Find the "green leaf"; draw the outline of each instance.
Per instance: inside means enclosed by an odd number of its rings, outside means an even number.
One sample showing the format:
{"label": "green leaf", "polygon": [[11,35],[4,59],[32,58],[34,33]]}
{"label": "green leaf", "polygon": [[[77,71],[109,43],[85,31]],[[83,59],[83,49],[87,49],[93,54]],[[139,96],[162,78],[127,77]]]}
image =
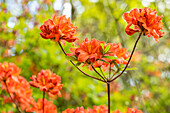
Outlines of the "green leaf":
{"label": "green leaf", "polygon": [[78,66],[82,63],[80,62],[78,62],[74,65],[77,66]]}
{"label": "green leaf", "polygon": [[104,60],[100,59],[97,59],[104,62],[108,64],[110,64]]}
{"label": "green leaf", "polygon": [[113,56],[103,56],[103,58],[112,59],[114,60],[119,59],[117,57]]}
{"label": "green leaf", "polygon": [[104,50],[104,54],[108,52],[111,46],[110,45],[106,46],[106,48]]}
{"label": "green leaf", "polygon": [[138,68],[126,68],[126,70],[138,70]]}
{"label": "green leaf", "polygon": [[102,42],[101,44],[100,44],[103,50],[104,50],[104,46]]}
{"label": "green leaf", "polygon": [[114,64],[117,69],[119,69],[119,68],[118,64],[114,61],[113,62]]}
{"label": "green leaf", "polygon": [[72,56],[65,56],[66,59],[69,60],[74,61],[78,61]]}
{"label": "green leaf", "polygon": [[122,71],[124,67],[124,64],[120,64],[119,66],[119,70]]}
{"label": "green leaf", "polygon": [[104,47],[103,43],[99,45],[101,45],[101,51],[104,56]]}

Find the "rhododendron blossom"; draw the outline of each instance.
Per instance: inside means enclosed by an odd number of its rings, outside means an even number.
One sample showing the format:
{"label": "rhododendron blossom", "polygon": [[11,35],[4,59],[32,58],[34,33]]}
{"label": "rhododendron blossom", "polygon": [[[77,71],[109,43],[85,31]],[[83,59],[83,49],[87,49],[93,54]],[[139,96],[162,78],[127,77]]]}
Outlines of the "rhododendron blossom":
{"label": "rhododendron blossom", "polygon": [[82,107],[78,107],[75,109],[71,108],[73,109],[67,109],[61,113],[108,113],[108,110],[106,106],[104,105],[105,106],[100,105],[102,106],[93,106],[93,109],[89,108],[85,109]]}
{"label": "rhododendron blossom", "polygon": [[20,74],[21,69],[18,67],[13,63],[2,62],[4,63],[0,63],[0,81],[3,80],[7,80],[7,78],[12,76],[16,76]]}
{"label": "rhododendron blossom", "polygon": [[79,59],[77,60],[82,63],[83,62],[89,64],[93,63],[98,59],[102,57],[102,53],[100,51],[101,46],[100,48],[101,41],[100,43],[100,41],[95,39],[91,39],[90,41],[86,38],[80,45],[80,47],[76,48],[73,52],[75,53],[68,54],[66,54],[70,56],[73,55],[77,55],[75,56]]}
{"label": "rhododendron blossom", "polygon": [[104,47],[110,46],[110,49],[108,50],[108,54],[103,55],[106,56],[112,56],[116,58],[117,59],[108,59],[107,57],[105,58],[102,59],[106,61],[106,62],[113,63],[113,61],[116,61],[116,63],[121,64],[127,64],[127,60],[125,59],[129,58],[129,53],[127,53],[127,49],[122,47],[120,43],[109,43],[104,45],[106,46]]}
{"label": "rhododendron blossom", "polygon": [[40,90],[44,92],[48,92],[49,96],[51,96],[56,95],[61,96],[60,90],[62,89],[61,78],[61,77],[57,75],[54,73],[53,73],[49,70],[41,70],[41,72],[39,72],[37,76],[34,75],[30,78],[33,80],[29,82],[31,86],[39,88]]}
{"label": "rhododendron blossom", "polygon": [[[43,99],[38,99],[37,103],[35,104],[30,108],[25,111],[29,112],[40,113],[43,113]],[[57,113],[57,107],[52,103],[54,102],[48,101],[45,99],[44,102],[44,113]]]}
{"label": "rhododendron blossom", "polygon": [[[85,109],[82,107],[77,107],[76,109],[72,108],[71,109],[67,109],[61,113],[108,113],[108,110],[106,106],[104,105],[105,106],[99,105],[101,106],[93,106],[93,109],[89,108]],[[126,112],[122,112],[119,110],[112,111],[111,113],[144,113],[140,110],[138,110],[134,108],[128,108],[127,106],[127,111]]]}
{"label": "rhododendron blossom", "polygon": [[8,111],[8,112],[3,111],[2,113],[14,113],[12,111]]}
{"label": "rhododendron blossom", "polygon": [[127,106],[127,111],[125,112],[120,112],[119,110],[115,110],[114,112],[111,113],[144,113],[142,111],[135,108],[128,108]]}
{"label": "rhododendron blossom", "polygon": [[59,39],[69,42],[74,42],[78,39],[75,37],[76,31],[77,26],[76,28],[71,22],[70,18],[67,19],[65,15],[61,16],[56,16],[56,15],[55,13],[52,17],[52,21],[51,19],[49,19],[43,23],[45,24],[40,27],[40,28],[42,32],[41,34],[40,32],[41,37],[45,39],[55,39],[56,43],[57,41],[58,43]]}
{"label": "rhododendron blossom", "polygon": [[[24,110],[30,107],[30,105],[33,105],[34,104],[34,100],[32,96],[32,89],[31,91],[29,83],[26,80],[26,79],[21,76],[13,76],[9,78],[8,78],[6,82],[6,83],[8,87],[8,89],[12,98],[15,102],[19,103],[20,106],[22,110]],[[2,81],[2,89],[3,89],[7,90],[5,85]],[[10,98],[9,99],[5,97],[7,101],[8,102],[12,102]]]}
{"label": "rhododendron blossom", "polygon": [[144,113],[142,111],[134,108],[128,108],[127,106],[127,112],[125,113]]}
{"label": "rhododendron blossom", "polygon": [[[98,39],[93,39],[89,40],[86,38],[80,45],[79,47],[71,48],[70,47],[70,51],[73,53],[67,53],[68,56],[75,56],[79,62],[84,63],[86,65],[90,64],[91,66],[92,64],[95,68],[98,67],[102,67],[104,71],[108,69],[106,68],[110,65],[108,64],[111,63],[113,68],[114,64],[114,61],[119,64],[127,64],[127,63],[126,59],[129,58],[129,54],[125,48],[122,48],[121,44],[119,43],[110,43],[106,44],[105,42],[97,40]],[[105,51],[106,47],[108,49],[106,53],[101,52],[104,51]],[[109,59],[110,55],[111,57],[115,57],[115,59]],[[103,48],[102,50],[101,44],[103,44]],[[91,71],[92,69],[92,67],[90,66],[89,65]],[[107,47],[108,46],[109,46],[109,48]]]}
{"label": "rhododendron blossom", "polygon": [[[165,33],[161,31],[159,31],[163,29],[163,24],[161,20],[162,14],[161,16],[157,16],[157,12],[155,8],[155,10],[150,9],[152,8],[144,7],[146,8],[138,9],[136,8],[131,10],[129,13],[125,13],[123,16],[123,17],[126,21],[128,24],[125,30],[125,31],[128,35],[132,35],[136,32],[140,32],[144,35],[148,35],[148,37],[149,37],[153,36],[156,41],[158,42],[158,39],[162,37],[164,34]],[[130,28],[133,24],[134,26],[134,28]]]}

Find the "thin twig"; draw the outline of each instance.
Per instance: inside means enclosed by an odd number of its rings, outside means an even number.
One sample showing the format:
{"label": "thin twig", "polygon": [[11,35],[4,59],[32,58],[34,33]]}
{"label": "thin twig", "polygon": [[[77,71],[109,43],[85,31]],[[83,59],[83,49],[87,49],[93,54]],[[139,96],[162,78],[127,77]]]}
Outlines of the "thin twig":
{"label": "thin twig", "polygon": [[16,106],[16,107],[19,112],[19,113],[23,113],[24,112],[20,111],[18,104],[17,104],[10,94],[8,87],[5,80],[2,82],[4,82],[6,87],[7,91],[8,94],[11,99]]}
{"label": "thin twig", "polygon": [[91,65],[94,71],[106,82],[107,82],[101,74],[95,69],[93,65]]}
{"label": "thin twig", "polygon": [[[103,82],[106,83],[105,81],[100,79],[87,74],[88,73],[83,72],[80,68],[76,66],[74,62],[70,60],[71,63],[82,73],[87,76],[92,78]],[[60,40],[58,43],[64,54],[67,56],[67,55],[60,42]]]}
{"label": "thin twig", "polygon": [[45,110],[44,107],[45,109],[44,105],[45,93],[43,90],[43,113],[45,112]]}
{"label": "thin twig", "polygon": [[128,62],[125,67],[123,71],[117,76],[110,81],[112,81],[116,79],[122,75],[128,66],[128,65],[130,62],[134,52],[137,44],[142,34],[143,33],[140,33],[135,43],[134,47],[132,51],[129,59]]}
{"label": "thin twig", "polygon": [[109,69],[109,79],[110,81],[111,71],[111,64],[110,62]]}
{"label": "thin twig", "polygon": [[102,68],[101,67],[99,68],[102,74],[106,80],[108,80],[103,72]]}

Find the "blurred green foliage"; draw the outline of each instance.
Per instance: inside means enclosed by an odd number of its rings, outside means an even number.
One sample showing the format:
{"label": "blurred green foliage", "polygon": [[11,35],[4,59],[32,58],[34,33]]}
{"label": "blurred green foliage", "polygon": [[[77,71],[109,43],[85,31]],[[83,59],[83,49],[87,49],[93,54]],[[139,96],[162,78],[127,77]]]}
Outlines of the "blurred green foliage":
{"label": "blurred green foliage", "polygon": [[[57,43],[51,41],[42,39],[39,34],[41,32],[39,28],[41,25],[55,13],[59,15],[66,14],[71,15],[72,21],[78,28],[78,37],[80,41],[87,37],[90,38],[94,38],[108,42],[119,42],[131,52],[133,46],[138,34],[131,36],[126,35],[124,31],[127,24],[123,19],[122,16],[125,12],[129,11],[133,8],[142,8],[147,6],[158,11],[158,15],[164,15],[163,19],[165,36],[161,38],[159,43],[156,43],[152,37],[142,36],[141,40],[139,41],[137,49],[130,65],[130,67],[137,67],[138,70],[129,71],[111,84],[111,110],[119,109],[122,110],[127,107],[135,107],[142,110],[145,113],[170,113],[170,38],[170,2],[167,0],[69,0],[0,0],[0,62],[6,61],[14,63],[22,69],[21,75],[25,77],[29,81],[31,76],[38,73],[42,69],[49,69],[61,76],[63,85],[62,96],[53,101],[59,112],[67,108],[75,108],[78,106],[91,107],[94,105],[100,105],[107,104],[107,98],[106,85],[102,83],[85,76],[72,66],[70,62],[64,56]],[[10,104],[5,104],[2,97],[5,93],[4,91],[0,91],[0,112],[15,110],[14,106]],[[42,98],[42,94],[38,89],[32,88],[35,99]],[[86,72],[94,76],[97,75],[93,72],[89,71],[86,67],[81,68]],[[68,53],[71,44],[66,44],[64,47]]]}

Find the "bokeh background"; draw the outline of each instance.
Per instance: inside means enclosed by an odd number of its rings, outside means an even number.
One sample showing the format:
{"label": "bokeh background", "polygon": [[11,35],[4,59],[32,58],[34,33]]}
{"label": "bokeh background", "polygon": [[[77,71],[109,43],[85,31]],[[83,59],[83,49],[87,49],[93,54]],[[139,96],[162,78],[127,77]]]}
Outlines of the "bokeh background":
{"label": "bokeh background", "polygon": [[[149,7],[157,10],[158,14],[164,16],[162,20],[164,24],[164,28],[165,36],[159,39],[160,43],[156,43],[152,37],[142,36],[137,46],[137,49],[133,57],[130,67],[134,67],[138,70],[128,71],[115,81],[111,83],[111,109],[114,110],[119,109],[124,110],[128,107],[134,107],[139,109],[146,113],[170,113],[170,37],[170,0],[0,0],[0,62],[6,61],[14,63],[22,69],[21,75],[25,77],[29,81],[31,76],[38,73],[42,69],[49,69],[61,76],[63,85],[62,96],[61,98],[57,98],[53,100],[59,112],[67,108],[76,108],[77,106],[92,107],[94,105],[107,105],[107,98],[106,85],[102,83],[85,76],[72,66],[70,62],[65,57],[58,45],[58,44],[49,40],[45,40],[40,37],[40,26],[55,13],[58,15],[66,15],[67,17],[71,17],[72,23],[78,27],[78,37],[80,41],[88,37],[89,39],[94,38],[108,42],[121,42],[121,44],[131,52],[135,41],[139,34],[137,33],[132,36],[127,36],[124,30],[127,24],[123,19],[122,16],[125,12],[129,11],[133,8],[138,8]],[[12,104],[5,104],[2,95],[6,93],[0,90],[0,112],[11,110],[16,111]],[[42,98],[42,92],[32,87],[34,99]],[[89,71],[86,67],[81,68],[86,72],[94,76],[97,75],[93,72]],[[70,44],[66,44],[65,48],[68,53],[69,51]]]}

